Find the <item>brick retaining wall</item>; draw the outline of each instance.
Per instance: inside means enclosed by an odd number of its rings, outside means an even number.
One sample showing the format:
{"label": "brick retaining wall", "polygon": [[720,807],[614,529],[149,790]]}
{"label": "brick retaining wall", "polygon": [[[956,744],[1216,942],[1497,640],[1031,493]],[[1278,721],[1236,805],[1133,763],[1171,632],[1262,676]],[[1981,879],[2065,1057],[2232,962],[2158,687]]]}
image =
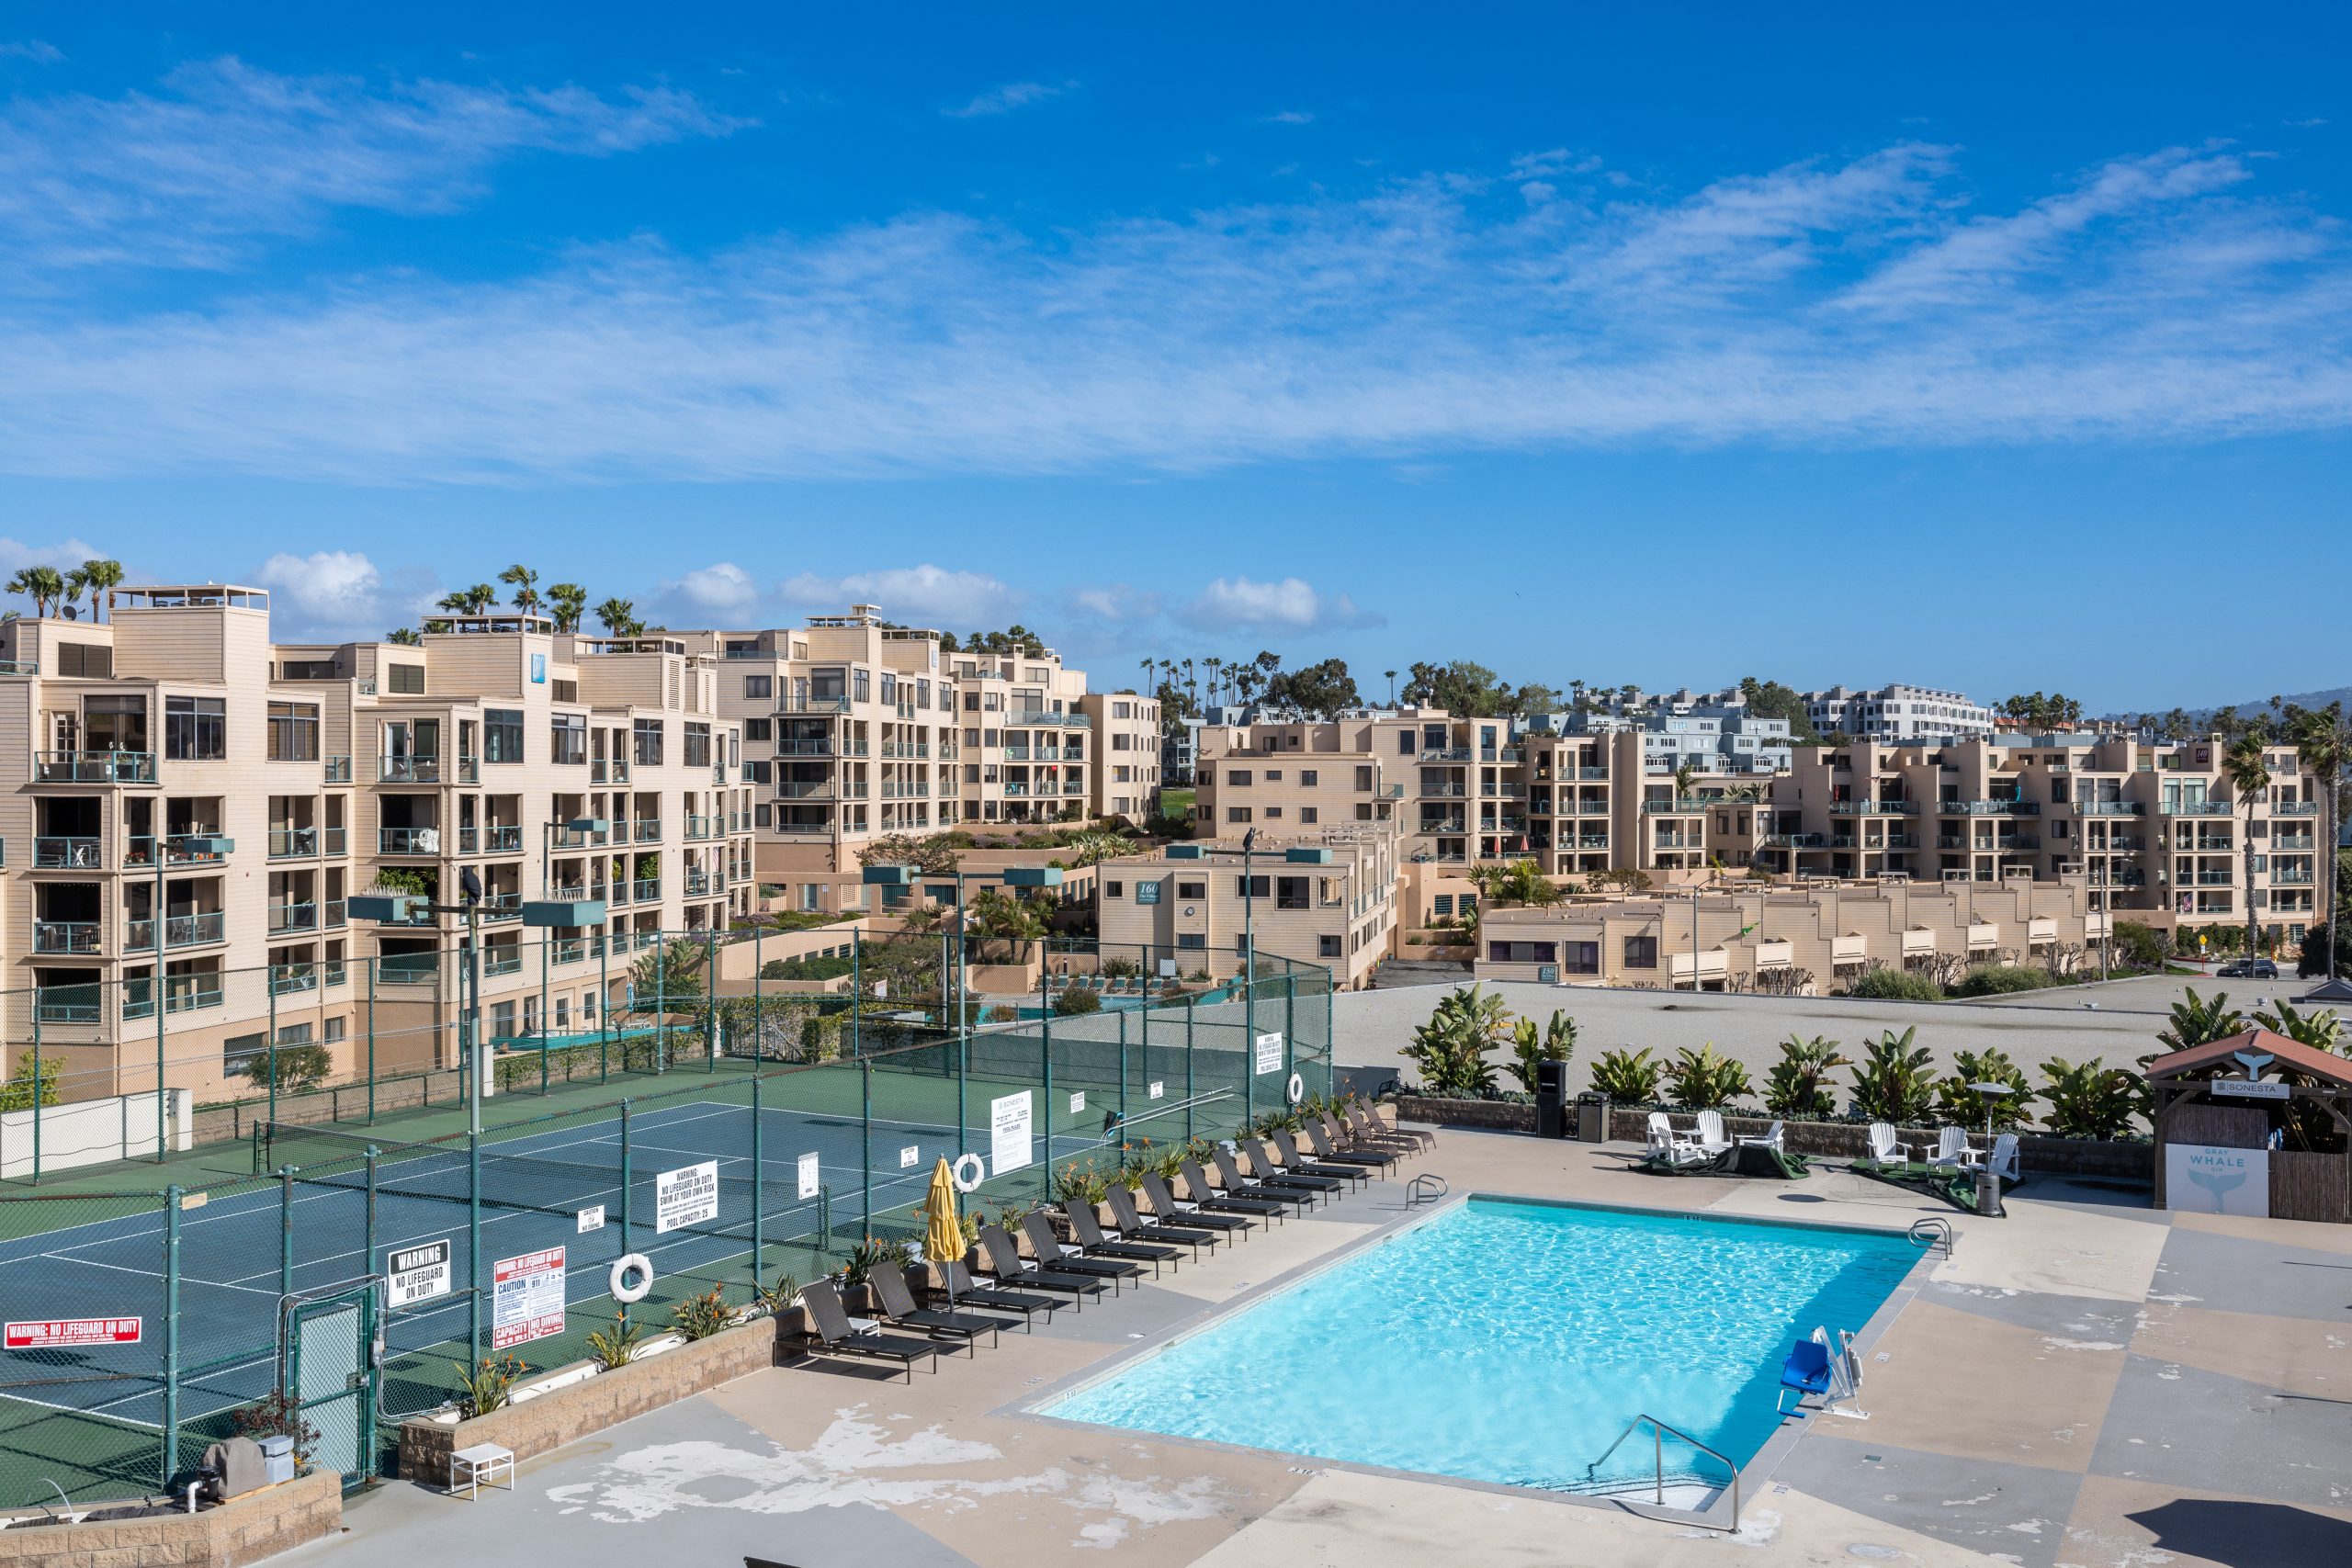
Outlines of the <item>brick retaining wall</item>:
{"label": "brick retaining wall", "polygon": [[400,1432],[400,1476],[437,1485],[447,1483],[449,1453],[480,1442],[496,1443],[525,1460],[778,1362],[780,1333],[792,1325],[764,1317],[539,1395],[471,1420],[449,1423],[421,1417],[404,1422]]}
{"label": "brick retaining wall", "polygon": [[0,1568],[237,1568],[338,1531],[342,1521],[341,1477],[334,1472],[315,1471],[294,1481],[266,1487],[193,1515],[178,1513],[130,1519],[51,1526],[20,1526],[0,1530]]}

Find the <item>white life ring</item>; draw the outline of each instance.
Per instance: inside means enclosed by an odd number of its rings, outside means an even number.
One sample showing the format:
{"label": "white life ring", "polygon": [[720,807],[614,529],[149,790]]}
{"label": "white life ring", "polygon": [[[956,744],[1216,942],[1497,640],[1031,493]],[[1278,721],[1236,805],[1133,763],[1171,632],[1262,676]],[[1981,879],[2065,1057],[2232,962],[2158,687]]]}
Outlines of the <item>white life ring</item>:
{"label": "white life ring", "polygon": [[[611,1298],[623,1304],[633,1304],[645,1299],[650,1292],[654,1280],[654,1270],[650,1259],[642,1253],[630,1253],[616,1259],[611,1268],[608,1282]],[[631,1272],[639,1277],[634,1284],[628,1282]]]}
{"label": "white life ring", "polygon": [[1285,1086],[1287,1100],[1291,1105],[1295,1106],[1303,1102],[1306,1095],[1306,1087],[1301,1074],[1295,1072],[1289,1077]]}
{"label": "white life ring", "polygon": [[951,1168],[951,1174],[958,1191],[967,1194],[977,1190],[987,1177],[985,1164],[977,1154],[967,1152],[958,1157]]}

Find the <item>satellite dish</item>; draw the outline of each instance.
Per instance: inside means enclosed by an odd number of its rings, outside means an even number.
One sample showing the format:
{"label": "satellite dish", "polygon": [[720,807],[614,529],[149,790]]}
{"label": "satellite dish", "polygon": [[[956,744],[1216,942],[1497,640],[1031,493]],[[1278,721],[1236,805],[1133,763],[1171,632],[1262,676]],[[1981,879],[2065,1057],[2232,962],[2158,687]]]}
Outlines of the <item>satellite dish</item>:
{"label": "satellite dish", "polygon": [[80,613],[78,606],[68,604],[62,607],[62,618],[70,622],[78,620]]}

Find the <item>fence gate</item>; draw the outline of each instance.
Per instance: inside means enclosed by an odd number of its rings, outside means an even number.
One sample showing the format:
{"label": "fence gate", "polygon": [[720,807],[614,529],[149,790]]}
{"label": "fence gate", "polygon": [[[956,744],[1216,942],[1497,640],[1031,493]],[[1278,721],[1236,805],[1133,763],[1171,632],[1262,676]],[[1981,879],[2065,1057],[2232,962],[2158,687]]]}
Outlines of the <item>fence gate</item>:
{"label": "fence gate", "polygon": [[355,1288],[289,1303],[285,1357],[286,1387],[302,1420],[319,1434],[310,1451],[311,1463],[340,1472],[346,1492],[365,1483],[375,1473],[378,1294],[373,1281]]}

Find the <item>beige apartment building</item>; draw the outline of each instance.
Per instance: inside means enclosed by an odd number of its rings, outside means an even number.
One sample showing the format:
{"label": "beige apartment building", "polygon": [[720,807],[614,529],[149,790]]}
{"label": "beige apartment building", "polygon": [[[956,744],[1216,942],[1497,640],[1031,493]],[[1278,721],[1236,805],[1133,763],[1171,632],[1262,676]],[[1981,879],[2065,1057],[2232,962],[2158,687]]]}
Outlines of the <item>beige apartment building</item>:
{"label": "beige apartment building", "polygon": [[1702,888],[1677,895],[1618,897],[1581,896],[1542,908],[1492,902],[1482,908],[1476,969],[1478,977],[1607,987],[1784,991],[1816,996],[1848,986],[1869,967],[1956,967],[1993,962],[2098,965],[2094,946],[2107,936],[2110,915],[2096,907],[2087,880],[2077,872],[2056,881],[2037,881],[2021,874],[1985,884],[1925,884],[1904,880]]}
{"label": "beige apartment building", "polygon": [[1091,816],[1103,819],[1119,819],[1139,827],[1156,810],[1161,780],[1161,709],[1159,700],[1130,691],[1081,694],[1078,709],[1092,728],[1096,755],[1089,774]]}
{"label": "beige apartment building", "polygon": [[[713,661],[664,637],[619,641],[560,635],[537,615],[459,616],[430,621],[421,644],[274,645],[264,591],[205,584],[115,590],[107,623],[15,619],[0,632],[0,838],[14,845],[0,942],[8,962],[7,1043],[64,1060],[78,1099],[153,1088],[160,992],[167,1086],[218,1098],[271,1043],[322,1044],[347,1073],[368,1008],[377,1009],[379,1072],[454,1063],[457,965],[434,960],[460,938],[458,916],[425,917],[399,927],[354,921],[347,900],[377,886],[456,901],[462,873],[481,880],[485,1031],[492,1041],[591,1029],[622,987],[628,957],[665,931],[721,931],[752,906],[751,790],[741,782],[739,732],[718,715]],[[521,905],[541,899],[604,902],[605,922],[548,931],[547,975]]]}
{"label": "beige apartment building", "polygon": [[2267,759],[2273,779],[2248,813],[2220,772],[2225,744],[2218,738],[2150,744],[2128,736],[2083,734],[1926,746],[1865,744],[1797,750],[1793,771],[1772,781],[1769,803],[1726,802],[1710,809],[1709,827],[1726,863],[1840,877],[1997,882],[2020,874],[2045,879],[2082,873],[2094,904],[2165,929],[2210,925],[2242,928],[2246,920],[2245,848],[2255,847],[2254,901],[2257,921],[2297,942],[2316,917],[2317,879],[2328,858],[2318,840],[2321,780],[2305,770],[2291,747],[2275,746]]}
{"label": "beige apartment building", "polygon": [[1249,853],[1240,835],[1172,844],[1158,853],[1104,861],[1096,867],[1100,939],[1104,953],[1144,948],[1152,959],[1172,961],[1186,976],[1201,969],[1220,979],[1239,971],[1248,931],[1259,952],[1326,965],[1337,988],[1359,989],[1391,947],[1396,921],[1397,840],[1391,825],[1340,825],[1318,830],[1260,831]]}

